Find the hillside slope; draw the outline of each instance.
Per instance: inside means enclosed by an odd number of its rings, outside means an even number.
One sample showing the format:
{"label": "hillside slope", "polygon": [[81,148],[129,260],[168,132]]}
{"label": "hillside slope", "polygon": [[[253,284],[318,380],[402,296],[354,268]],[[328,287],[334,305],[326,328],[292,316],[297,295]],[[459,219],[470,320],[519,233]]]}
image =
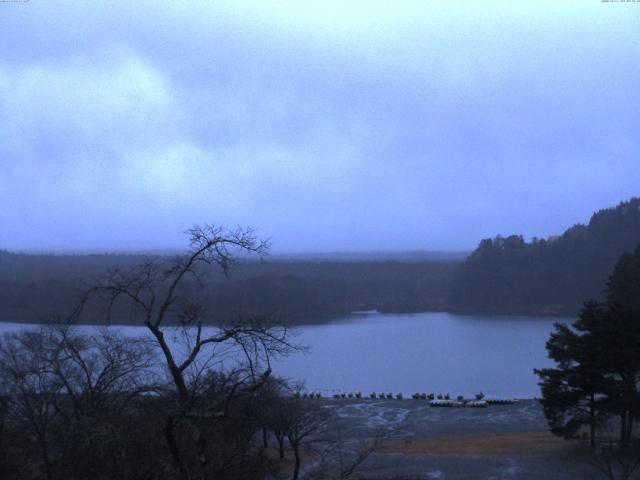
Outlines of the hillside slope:
{"label": "hillside slope", "polygon": [[462,264],[453,281],[448,302],[452,310],[461,312],[490,313],[574,315],[585,300],[601,298],[608,276],[620,255],[633,250],[640,242],[640,198],[633,198],[613,208],[604,209],[594,213],[587,225],[578,224],[565,231],[563,235],[549,240],[534,239],[528,243],[519,235],[482,240],[477,248]]}

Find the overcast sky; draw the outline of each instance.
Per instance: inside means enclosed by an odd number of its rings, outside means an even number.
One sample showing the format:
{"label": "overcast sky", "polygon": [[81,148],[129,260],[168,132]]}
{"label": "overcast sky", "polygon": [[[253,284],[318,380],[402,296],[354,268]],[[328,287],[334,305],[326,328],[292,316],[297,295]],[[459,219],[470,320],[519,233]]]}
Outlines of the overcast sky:
{"label": "overcast sky", "polygon": [[0,248],[49,250],[174,248],[185,245],[184,229],[199,223],[254,226],[262,237],[271,237],[275,252],[420,249],[472,249],[481,238],[510,233],[546,237],[589,218],[591,212],[640,194],[640,3],[604,3],[599,0],[557,1],[391,1],[387,2],[303,1],[93,1],[33,0],[0,5]]}

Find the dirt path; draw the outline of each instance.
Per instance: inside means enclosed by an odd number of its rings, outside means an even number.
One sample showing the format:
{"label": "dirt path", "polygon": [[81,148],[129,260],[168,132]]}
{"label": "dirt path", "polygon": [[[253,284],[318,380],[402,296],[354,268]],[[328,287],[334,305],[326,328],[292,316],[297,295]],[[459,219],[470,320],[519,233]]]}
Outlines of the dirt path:
{"label": "dirt path", "polygon": [[403,440],[395,439],[387,442],[379,449],[379,453],[405,453],[473,455],[505,455],[509,456],[516,455],[520,456],[529,455],[545,455],[560,454],[568,452],[575,448],[575,444],[567,442],[546,432],[524,432],[520,433],[504,433],[474,434],[420,439],[416,438]]}

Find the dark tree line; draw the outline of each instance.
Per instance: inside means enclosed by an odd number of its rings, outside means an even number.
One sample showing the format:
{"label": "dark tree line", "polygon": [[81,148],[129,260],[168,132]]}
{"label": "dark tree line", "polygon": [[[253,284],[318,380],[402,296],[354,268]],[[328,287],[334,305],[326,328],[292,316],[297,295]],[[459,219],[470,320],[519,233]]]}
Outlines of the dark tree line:
{"label": "dark tree line", "polygon": [[586,303],[578,318],[572,325],[556,324],[556,328],[546,345],[550,358],[557,362],[557,367],[535,370],[541,380],[542,398],[541,402],[552,433],[567,438],[574,438],[582,432],[588,435],[591,448],[595,450],[601,440],[610,443],[613,439],[606,435],[617,424],[617,442],[622,451],[632,452],[633,466],[627,473],[631,474],[640,461],[640,457],[634,435],[634,427],[640,413],[640,245],[634,252],[622,255],[609,278],[605,301]]}
{"label": "dark tree line", "polygon": [[[459,262],[449,261],[338,261],[279,260],[267,257],[265,263],[249,259],[240,259],[227,279],[220,271],[203,270],[207,285],[202,290],[192,278],[185,279],[183,288],[193,288],[199,291],[201,303],[213,313],[207,322],[220,323],[232,316],[262,314],[269,312],[277,315],[286,313],[289,321],[295,324],[320,322],[328,319],[346,315],[355,310],[378,309],[391,312],[412,312],[444,308],[450,282]],[[22,255],[0,252],[0,318],[21,322],[45,321],[54,315],[65,316],[77,303],[79,294],[92,279],[114,268],[124,270],[149,261],[167,261],[171,257],[163,256],[156,257],[113,255],[58,256],[48,255]],[[111,320],[115,323],[129,323],[128,312],[113,310]],[[103,321],[97,310],[83,318],[84,322]],[[168,322],[175,323],[176,318],[168,318]]]}
{"label": "dark tree line", "polygon": [[620,255],[633,249],[640,241],[640,198],[634,198],[613,208],[601,210],[593,215],[587,225],[575,225],[559,237],[545,240],[534,238],[530,243],[517,235],[482,240],[477,248],[461,266],[452,283],[449,305],[457,311],[471,312],[567,315],[573,315],[578,312],[585,298],[600,299],[609,273]]}

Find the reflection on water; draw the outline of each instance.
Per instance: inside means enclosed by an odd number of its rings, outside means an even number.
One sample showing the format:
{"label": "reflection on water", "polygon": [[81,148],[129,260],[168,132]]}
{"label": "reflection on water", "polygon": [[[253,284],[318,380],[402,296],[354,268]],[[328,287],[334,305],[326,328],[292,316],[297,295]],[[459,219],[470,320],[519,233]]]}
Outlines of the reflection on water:
{"label": "reflection on water", "polygon": [[[305,380],[308,390],[319,390],[327,394],[337,391],[360,391],[364,393],[386,391],[410,394],[415,391],[438,392],[469,395],[481,391],[489,395],[522,397],[540,396],[533,369],[550,365],[544,346],[555,321],[565,323],[571,320],[533,317],[462,316],[445,313],[385,314],[363,312],[328,324],[300,327],[296,329],[298,341],[309,347],[309,352],[295,355],[280,361],[274,366],[274,373],[296,380]],[[0,323],[0,332],[26,327],[18,324]],[[117,327],[128,333],[143,333],[143,327]]]}

